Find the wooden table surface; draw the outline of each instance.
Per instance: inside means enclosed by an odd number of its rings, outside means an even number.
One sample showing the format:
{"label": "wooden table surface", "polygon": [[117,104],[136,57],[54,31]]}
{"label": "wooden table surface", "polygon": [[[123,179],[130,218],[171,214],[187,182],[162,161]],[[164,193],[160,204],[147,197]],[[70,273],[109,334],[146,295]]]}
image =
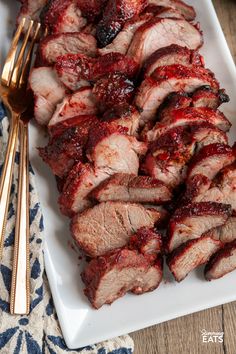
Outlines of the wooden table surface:
{"label": "wooden table surface", "polygon": [[[173,320],[139,331],[132,333],[131,335],[135,343],[135,354],[224,354],[236,354],[236,302],[227,304],[186,316]],[[236,63],[236,0],[213,0],[215,7],[233,57]],[[201,333],[202,328],[210,332],[224,332],[224,339],[223,343],[203,343]]]}

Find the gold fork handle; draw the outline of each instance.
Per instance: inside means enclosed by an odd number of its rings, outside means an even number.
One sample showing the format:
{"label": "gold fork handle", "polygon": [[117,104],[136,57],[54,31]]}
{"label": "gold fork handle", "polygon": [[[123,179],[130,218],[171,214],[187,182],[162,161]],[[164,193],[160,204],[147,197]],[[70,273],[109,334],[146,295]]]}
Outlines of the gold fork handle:
{"label": "gold fork handle", "polygon": [[3,242],[4,238],[6,224],[8,212],[10,194],[11,190],[13,170],[14,166],[15,157],[19,126],[19,116],[12,112],[12,117],[10,130],[7,148],[5,160],[2,172],[0,183],[0,253],[2,253]]}
{"label": "gold fork handle", "polygon": [[29,183],[28,150],[28,124],[24,124],[21,120],[20,125],[20,154],[19,179],[18,200],[16,217],[15,240],[13,261],[11,294],[10,305],[10,310],[12,314],[28,314],[30,305],[30,280],[29,252]]}

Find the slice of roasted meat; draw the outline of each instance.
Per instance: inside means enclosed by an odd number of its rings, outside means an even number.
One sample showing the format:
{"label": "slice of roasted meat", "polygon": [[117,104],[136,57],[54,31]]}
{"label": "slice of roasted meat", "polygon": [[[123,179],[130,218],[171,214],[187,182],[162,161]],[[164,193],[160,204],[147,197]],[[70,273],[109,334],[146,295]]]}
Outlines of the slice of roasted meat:
{"label": "slice of roasted meat", "polygon": [[145,143],[139,141],[134,137],[126,134],[126,128],[120,127],[119,126],[115,127],[106,123],[102,123],[90,129],[89,140],[87,146],[87,157],[94,164],[96,168],[106,168],[111,174],[119,172],[125,173],[138,174],[139,164],[139,155],[143,155],[147,152],[147,147]]}
{"label": "slice of roasted meat", "polygon": [[162,279],[162,274],[163,270],[161,257],[158,258],[155,264],[151,265],[146,258],[135,250],[119,249],[104,256],[101,256],[91,261],[81,275],[86,287],[84,291],[89,300],[94,308],[98,309],[105,304],[110,304],[130,291],[136,294],[141,294],[156,289],[159,285]]}
{"label": "slice of roasted meat", "polygon": [[77,4],[79,8],[82,12],[82,15],[90,21],[88,22],[97,22],[97,20],[100,16],[107,2],[107,0],[93,0],[87,1],[81,0],[77,0]]}
{"label": "slice of roasted meat", "polygon": [[224,243],[228,243],[233,241],[236,240],[236,218],[235,213],[234,211],[234,215],[227,220],[225,224],[221,226],[216,228],[209,231],[206,235],[211,237]]}
{"label": "slice of roasted meat", "polygon": [[91,87],[84,87],[70,95],[66,95],[61,103],[58,104],[56,109],[52,117],[49,122],[49,127],[51,128],[55,125],[69,119],[70,118],[81,115],[81,116],[86,115],[95,115],[99,112],[96,103],[96,99],[93,94]]}
{"label": "slice of roasted meat", "polygon": [[85,55],[95,57],[97,53],[97,48],[96,39],[91,35],[80,32],[73,32],[71,33],[61,33],[53,35],[50,35],[46,37],[40,42],[38,51],[39,53],[39,61],[41,66],[46,65],[51,65],[56,62],[56,59],[60,56],[68,54],[76,54],[80,53]]}
{"label": "slice of roasted meat", "polygon": [[210,144],[202,148],[199,153],[194,156],[188,168],[188,178],[192,178],[195,175],[200,174],[204,175],[210,179],[213,179],[220,170],[224,167],[234,162],[235,158],[232,148],[228,145],[217,143],[213,144]]}
{"label": "slice of roasted meat", "polygon": [[168,95],[173,92],[181,90],[185,92],[190,93],[194,91],[198,88],[204,85],[210,85],[214,91],[219,91],[219,85],[215,78],[210,74],[208,70],[199,66],[188,67],[181,65],[171,65],[169,66],[163,66],[156,69],[152,75],[152,77],[147,77],[142,83],[135,98],[135,102],[141,113],[141,118],[144,124],[150,120],[154,120],[158,109]]}
{"label": "slice of roasted meat", "polygon": [[188,108],[175,109],[168,112],[164,115],[162,115],[162,119],[159,123],[158,121],[151,130],[146,131],[146,128],[142,133],[143,139],[150,141],[154,141],[174,128],[184,126],[195,126],[198,124],[207,123],[212,125],[225,132],[229,131],[231,124],[222,112],[213,110],[213,109],[203,107],[199,108],[193,107],[186,107]]}
{"label": "slice of roasted meat", "polygon": [[179,11],[185,18],[185,19],[190,20],[190,21],[195,19],[196,15],[196,13],[193,7],[180,0],[148,0],[148,1],[149,4],[153,4],[159,6],[170,7],[175,9]]}
{"label": "slice of roasted meat", "polygon": [[106,75],[114,73],[119,73],[131,78],[135,76],[137,72],[138,68],[138,64],[131,58],[127,57],[122,54],[118,53],[109,53],[109,54],[96,58],[89,58],[83,55],[79,54],[68,54],[57,58],[57,61],[55,67],[57,71],[59,77],[65,86],[69,88],[74,91],[81,85],[81,81],[91,82],[95,82],[99,79]]}
{"label": "slice of roasted meat", "polygon": [[62,101],[64,97],[66,92],[65,88],[62,84],[58,78],[56,72],[52,68],[48,67],[41,67],[32,69],[29,79],[29,85],[33,92],[34,96],[35,103],[34,112],[34,116],[38,123],[42,125],[46,125],[51,118],[55,110],[57,104]]}
{"label": "slice of roasted meat", "polygon": [[226,93],[224,89],[219,90],[218,92],[214,92],[209,86],[202,86],[204,87],[200,88],[193,93],[192,98],[192,105],[195,107],[206,107],[214,109],[216,109],[223,103],[229,102],[229,97]]}
{"label": "slice of roasted meat", "polygon": [[84,149],[86,145],[88,138],[88,133],[91,126],[98,124],[98,119],[94,116],[81,116],[73,118],[74,123],[67,126],[65,126],[60,129],[57,126],[57,133],[54,129],[53,136],[49,138],[49,142],[45,148],[39,148],[39,154],[43,159],[51,168],[53,173],[60,178],[64,178],[68,173],[72,167],[76,162],[84,160]]}
{"label": "slice of roasted meat", "polygon": [[65,182],[62,193],[60,196],[59,201],[60,209],[63,214],[68,216],[72,216],[77,213],[83,211],[87,208],[92,206],[93,204],[89,198],[88,199],[88,194],[104,180],[110,176],[105,170],[101,169],[96,169],[91,165],[87,163],[83,165],[80,161],[79,163],[75,165],[68,175]]}
{"label": "slice of roasted meat", "polygon": [[190,50],[189,48],[180,46],[175,44],[171,44],[170,46],[164,47],[159,49],[152,54],[145,62],[144,67],[145,76],[151,76],[155,69],[159,67],[167,65],[180,64],[186,66],[190,66],[194,65],[196,66],[201,65],[199,66],[204,66],[204,60],[202,56],[198,52],[194,50]]}
{"label": "slice of roasted meat", "polygon": [[231,272],[236,269],[236,240],[233,241],[225,245],[224,247],[214,254],[212,256],[206,266],[204,271],[205,277],[206,279],[210,281],[211,280],[218,279]]}
{"label": "slice of roasted meat", "polygon": [[[163,47],[168,46],[172,44],[176,44],[182,46],[186,46],[190,49],[198,49],[202,44],[202,36],[199,30],[194,26],[190,23],[182,19],[160,18],[157,17],[152,19],[141,26],[137,29],[128,50],[127,55],[133,58],[137,62],[142,65],[149,56],[157,50]],[[158,42],[156,39],[158,36]]]}
{"label": "slice of roasted meat", "polygon": [[223,225],[228,219],[231,216],[232,210],[230,205],[211,202],[201,202],[199,203],[192,203],[186,206],[184,206],[176,210],[170,221],[169,225],[169,229],[168,238],[166,244],[166,248],[167,252],[172,252],[176,248],[187,241],[198,238],[205,233],[210,230],[216,227]]}
{"label": "slice of roasted meat", "polygon": [[128,243],[130,236],[142,227],[147,227],[151,228],[162,219],[163,214],[159,211],[155,209],[147,209],[142,205],[133,203],[117,202],[103,202],[85,211],[81,214],[73,217],[71,225],[71,229],[73,237],[81,249],[89,256],[94,257],[104,254],[119,247],[122,247]]}
{"label": "slice of roasted meat", "polygon": [[129,248],[132,249],[138,250],[139,252],[145,256],[145,258],[149,260],[149,262],[154,262],[157,258],[160,253],[162,253],[162,237],[160,233],[153,228],[141,227],[135,234],[130,237],[129,244]]}
{"label": "slice of roasted meat", "polygon": [[82,28],[86,26],[87,21],[82,15],[81,11],[78,6],[77,0],[53,0],[49,1],[43,12],[41,17],[43,25],[48,29],[48,32],[53,34],[58,33],[75,32],[79,32]]}
{"label": "slice of roasted meat", "polygon": [[204,236],[197,239],[193,239],[188,241],[176,249],[170,254],[167,257],[167,264],[173,275],[176,281],[180,282],[193,270],[197,267],[201,265],[206,263],[212,255],[222,247],[221,241],[215,240],[208,236]]}
{"label": "slice of roasted meat", "polygon": [[171,200],[172,195],[170,190],[165,184],[158,180],[154,178],[146,176],[137,176],[129,174],[120,174],[122,173],[114,175],[107,180],[102,183],[92,192],[90,196],[100,202],[109,201],[121,201],[143,203],[148,203],[161,204]]}
{"label": "slice of roasted meat", "polygon": [[100,22],[98,23],[97,28],[96,34],[100,47],[103,47],[109,44],[117,34],[121,30],[124,25],[126,21],[138,14],[142,11],[147,3],[146,0],[109,0],[103,12],[102,18]]}

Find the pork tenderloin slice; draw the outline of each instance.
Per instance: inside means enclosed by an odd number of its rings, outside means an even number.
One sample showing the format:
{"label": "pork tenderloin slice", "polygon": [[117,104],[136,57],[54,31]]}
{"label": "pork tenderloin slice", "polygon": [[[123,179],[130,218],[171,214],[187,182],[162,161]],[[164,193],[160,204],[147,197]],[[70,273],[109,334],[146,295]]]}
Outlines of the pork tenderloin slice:
{"label": "pork tenderloin slice", "polygon": [[109,122],[111,124],[115,124],[125,128],[127,128],[127,134],[134,136],[138,138],[139,134],[139,128],[140,114],[134,106],[122,104],[120,105],[116,105],[105,112],[102,117],[101,120],[105,122]]}
{"label": "pork tenderloin slice", "polygon": [[[186,46],[190,49],[198,49],[203,44],[201,32],[194,26],[188,22],[184,20],[180,19],[163,18],[154,18],[149,21],[145,23],[137,29],[128,50],[127,55],[131,57],[142,66],[146,59],[153,53],[160,48],[168,46],[172,44],[176,44],[182,46]],[[156,39],[158,36],[158,42]]]}
{"label": "pork tenderloin slice", "polygon": [[226,166],[231,164],[234,162],[235,158],[232,148],[228,145],[217,143],[213,144],[210,144],[202,148],[199,153],[194,156],[188,168],[188,178],[190,178],[197,174],[201,174],[204,175],[210,179],[213,179],[220,170]]}
{"label": "pork tenderloin slice", "polygon": [[128,291],[132,291],[137,294],[141,294],[156,289],[162,280],[162,262],[160,257],[154,265],[152,265],[148,262],[143,255],[134,250],[120,249],[111,253],[92,260],[87,266],[81,275],[86,287],[84,291],[89,300],[94,308],[98,309],[105,304],[110,304],[119,298],[125,295]]}
{"label": "pork tenderloin slice", "polygon": [[155,261],[158,257],[159,254],[162,253],[162,237],[160,233],[153,228],[141,227],[137,232],[137,233],[131,236],[129,242],[129,248],[138,250],[138,252],[144,255],[147,260],[151,263],[155,262]]}
{"label": "pork tenderloin slice", "polygon": [[49,33],[56,34],[56,33],[79,32],[82,28],[86,26],[87,21],[82,15],[81,11],[78,6],[77,0],[54,0],[49,3],[42,16],[42,21],[44,26],[48,29]]}
{"label": "pork tenderloin slice", "polygon": [[[218,128],[226,133],[230,128],[231,124],[222,112],[213,110],[209,108],[203,107],[199,108],[193,107],[186,107],[188,108],[175,109],[170,111],[162,117],[162,121],[156,123],[152,129],[147,131],[145,129],[142,133],[143,138],[148,141],[154,141],[171,130],[176,127],[196,125],[202,123],[207,123],[217,127]],[[223,134],[222,137],[223,140]]]}
{"label": "pork tenderloin slice", "polygon": [[146,176],[137,176],[129,174],[120,174],[122,173],[114,175],[107,180],[102,183],[89,195],[93,198],[100,202],[109,201],[121,201],[143,203],[150,203],[161,204],[171,200],[172,194],[169,188],[165,184],[158,180],[154,178]]}
{"label": "pork tenderloin slice", "polygon": [[161,48],[156,51],[148,58],[144,64],[144,68],[145,76],[151,76],[155,70],[159,67],[167,65],[182,64],[180,65],[188,66],[197,65],[204,66],[204,60],[202,56],[198,52],[194,50],[190,50],[189,48],[181,46],[174,44],[172,44],[169,46]]}
{"label": "pork tenderloin slice", "polygon": [[221,226],[213,229],[206,233],[205,235],[209,236],[224,243],[228,243],[233,241],[236,240],[236,216],[233,214],[234,215],[230,217],[229,218],[224,225]]}
{"label": "pork tenderloin slice", "polygon": [[236,165],[235,163],[229,166],[228,166],[220,172],[220,174],[212,184],[210,188],[204,193],[199,193],[195,198],[196,201],[210,201],[228,204],[230,204],[233,210],[236,211]]}
{"label": "pork tenderloin slice", "polygon": [[126,54],[131,43],[134,35],[137,29],[152,18],[153,15],[150,13],[140,16],[136,16],[128,21],[126,23],[123,28],[117,35],[111,43],[106,46],[102,48],[98,49],[98,51],[100,55],[104,55],[109,53],[116,52],[123,54]]}
{"label": "pork tenderloin slice", "polygon": [[167,264],[173,275],[176,281],[180,282],[193,270],[199,266],[206,263],[212,255],[222,247],[222,243],[220,241],[212,239],[213,238],[205,236],[200,238],[188,241],[176,249],[170,254],[168,255],[167,260]]}
{"label": "pork tenderloin slice", "polygon": [[96,168],[106,168],[112,172],[111,174],[119,172],[125,173],[138,174],[139,164],[139,155],[145,155],[147,148],[146,144],[138,141],[135,137],[126,134],[126,129],[122,127],[115,127],[105,123],[103,123],[95,127],[90,130],[89,139],[87,147],[87,156],[90,161],[93,162]]}
{"label": "pork tenderloin slice", "polygon": [[171,7],[174,9],[175,9],[181,13],[187,21],[188,20],[194,20],[196,16],[196,13],[194,7],[191,6],[186,4],[185,2],[178,0],[148,0],[149,5],[150,4],[153,4],[158,6]]}
{"label": "pork tenderloin slice", "polygon": [[70,33],[61,33],[53,35],[46,36],[40,43],[39,48],[39,53],[40,61],[41,65],[51,65],[56,62],[56,59],[60,56],[70,53],[71,54],[76,54],[80,53],[89,56],[95,57],[97,53],[97,48],[96,39],[91,35],[80,32],[74,32]]}
{"label": "pork tenderloin slice", "polygon": [[94,257],[102,255],[116,248],[122,247],[128,243],[130,236],[142,227],[148,227],[152,228],[156,222],[160,221],[163,214],[159,211],[154,209],[147,209],[140,204],[120,202],[103,202],[83,212],[82,214],[74,216],[71,225],[71,229],[73,237],[81,249],[89,256]]}
{"label": "pork tenderloin slice", "polygon": [[203,87],[198,89],[193,93],[192,98],[192,103],[193,107],[207,107],[209,108],[216,109],[222,104],[229,101],[230,100],[224,89],[220,89],[218,92],[214,92],[209,86],[205,86]]}
{"label": "pork tenderloin slice", "polygon": [[70,95],[66,95],[61,103],[58,104],[56,109],[53,115],[48,124],[51,128],[55,125],[75,116],[96,115],[98,111],[96,104],[96,100],[90,87],[84,87]]}
{"label": "pork tenderloin slice", "polygon": [[218,91],[219,85],[212,75],[205,69],[199,66],[188,67],[181,65],[171,65],[165,67],[163,66],[156,69],[152,75],[152,77],[148,77],[144,80],[139,88],[135,99],[135,103],[141,112],[141,118],[144,125],[147,122],[155,119],[157,111],[161,104],[170,93],[183,90],[182,91],[189,93],[194,91],[198,88],[204,85],[210,85],[213,89]]}
{"label": "pork tenderloin slice", "polygon": [[97,186],[104,180],[110,176],[105,170],[100,169],[96,169],[88,163],[83,164],[79,161],[73,168],[70,172],[65,182],[62,193],[59,198],[59,203],[61,212],[65,215],[72,216],[83,211],[87,208],[93,205],[92,201],[88,198],[88,194]]}
{"label": "pork tenderloin slice", "polygon": [[176,210],[170,221],[169,226],[168,241],[167,239],[166,248],[168,252],[172,252],[176,248],[187,241],[198,238],[205,233],[210,230],[216,227],[223,225],[228,219],[231,216],[232,210],[230,205],[211,202],[202,202],[198,203],[192,203],[186,206],[184,206]]}
{"label": "pork tenderloin slice", "polygon": [[41,67],[32,69],[29,79],[29,85],[33,92],[35,101],[34,104],[34,116],[37,122],[41,125],[46,125],[51,118],[55,110],[57,104],[62,101],[67,91],[58,78],[56,72],[52,68],[48,67]]}
{"label": "pork tenderloin slice", "polygon": [[60,128],[59,126],[55,127],[51,131],[52,135],[51,134],[48,144],[43,148],[39,148],[39,153],[43,160],[51,167],[53,174],[61,178],[65,178],[68,173],[73,166],[76,162],[84,160],[84,152],[85,146],[87,142],[89,129],[94,125],[98,124],[98,119],[94,116],[80,116],[73,119],[75,123],[66,124]]}
{"label": "pork tenderloin slice", "polygon": [[205,267],[204,274],[206,279],[210,281],[213,280],[218,279],[235,270],[236,268],[236,240],[233,241],[227,244],[221,249],[219,250],[214,254],[212,256],[208,262]]}

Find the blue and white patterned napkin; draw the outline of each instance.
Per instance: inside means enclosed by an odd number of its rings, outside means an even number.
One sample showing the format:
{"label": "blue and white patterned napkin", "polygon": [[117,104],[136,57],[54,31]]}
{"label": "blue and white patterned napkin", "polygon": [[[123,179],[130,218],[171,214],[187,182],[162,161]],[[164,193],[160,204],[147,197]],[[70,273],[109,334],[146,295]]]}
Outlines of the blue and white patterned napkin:
{"label": "blue and white patterned napkin", "polygon": [[[17,179],[17,165],[19,161],[19,154],[17,153],[16,157],[13,181],[6,233],[4,241],[4,245],[3,254],[0,266],[0,354],[62,354],[69,353],[74,354],[78,353],[83,354],[133,354],[133,341],[128,335],[116,338],[112,340],[88,347],[75,350],[69,350],[66,346],[59,326],[46,276],[44,270],[44,264],[42,244],[43,230],[43,219],[35,187],[33,170],[30,167],[30,253],[31,275],[31,301],[30,314],[27,316],[13,316],[9,314],[9,301],[13,252],[14,234]],[[7,142],[8,130],[8,120],[1,105],[0,106],[0,174]]]}

